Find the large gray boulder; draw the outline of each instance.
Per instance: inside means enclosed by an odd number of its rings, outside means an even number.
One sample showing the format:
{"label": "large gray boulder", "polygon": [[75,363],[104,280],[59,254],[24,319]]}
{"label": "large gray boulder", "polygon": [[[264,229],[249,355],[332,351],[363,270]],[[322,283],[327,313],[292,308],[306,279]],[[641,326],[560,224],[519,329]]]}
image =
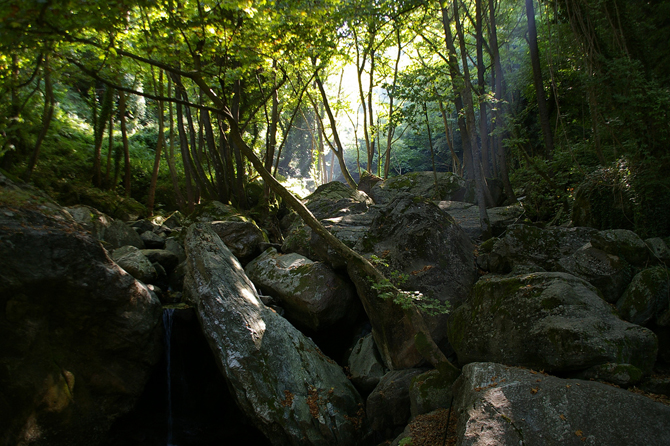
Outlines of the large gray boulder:
{"label": "large gray boulder", "polygon": [[111,254],[113,260],[130,275],[144,283],[152,283],[158,278],[158,273],[152,263],[143,253],[144,250],[140,250],[133,246],[128,245],[114,250]]}
{"label": "large gray boulder", "polygon": [[633,393],[597,382],[562,379],[527,370],[490,363],[474,363],[464,366],[460,379],[455,383],[456,397],[454,403],[458,416],[458,446],[558,445],[565,446],[597,445],[624,446],[635,444],[658,446],[670,444],[670,407]]}
{"label": "large gray boulder", "polygon": [[[449,214],[471,239],[479,239],[483,233],[481,226],[478,206],[471,203],[455,201],[440,201],[436,203],[441,209]],[[508,226],[517,222],[524,213],[523,207],[518,204],[513,205],[490,208],[486,211],[492,228],[493,235],[497,236],[503,233]]]}
{"label": "large gray boulder", "polygon": [[244,265],[261,253],[260,244],[268,241],[267,237],[259,227],[252,221],[215,221],[211,223],[213,229],[239,261]]}
{"label": "large gray boulder", "polygon": [[161,353],[160,303],[149,292],[145,286],[128,275],[111,260],[98,241],[80,227],[62,208],[10,187],[0,173],[0,421],[0,445],[88,446],[101,444],[114,420],[132,409]]}
{"label": "large gray boulder", "polygon": [[576,371],[606,363],[631,364],[646,374],[650,373],[657,356],[657,338],[650,330],[621,320],[613,308],[600,297],[594,287],[581,279],[562,273],[535,273],[511,277],[486,276],[475,284],[471,298],[455,311],[449,325],[449,338],[461,364],[482,361],[529,367],[551,371]]}
{"label": "large gray boulder", "polygon": [[623,295],[617,303],[617,307],[622,318],[637,325],[646,325],[651,321],[660,326],[670,326],[670,301],[669,297],[670,287],[670,270],[664,267],[658,266],[643,270],[635,276]]}
{"label": "large gray boulder", "polygon": [[622,257],[632,264],[637,265],[644,265],[649,259],[650,251],[645,242],[636,234],[632,231],[624,229],[612,229],[600,231],[592,236],[591,245],[610,254]]}
{"label": "large gray boulder", "polygon": [[322,262],[314,262],[301,255],[293,253],[281,255],[272,247],[245,266],[245,272],[249,278],[263,293],[278,299],[278,303],[285,309],[287,318],[293,322],[316,331],[329,327],[343,320],[355,318],[359,308],[356,292],[350,281],[340,276]]}
{"label": "large gray boulder", "polygon": [[366,404],[366,412],[372,429],[376,436],[386,439],[393,438],[402,432],[410,417],[410,405],[409,390],[413,378],[426,371],[425,369],[406,369],[402,370],[391,371],[386,374],[368,397]]}
{"label": "large gray boulder", "polygon": [[[462,201],[474,203],[475,199],[474,189],[466,180],[451,172],[439,172],[435,175],[431,170],[426,172],[414,172],[390,178],[384,181],[376,183],[370,190],[370,195],[376,204],[385,204],[390,202],[399,194],[409,194],[415,196],[421,196],[431,200],[444,201]],[[437,176],[437,188],[435,182],[435,176]]]}
{"label": "large gray boulder", "polygon": [[82,205],[65,208],[75,221],[81,225],[94,237],[104,243],[108,247],[113,249],[128,245],[143,249],[145,246],[141,237],[123,221],[117,220],[91,207]]}
{"label": "large gray boulder", "polygon": [[387,371],[378,351],[371,333],[357,340],[347,361],[350,378],[355,385],[364,393],[369,393],[378,385],[381,378],[385,375]]}
{"label": "large gray boulder", "polygon": [[185,290],[196,307],[198,318],[219,367],[226,379],[239,407],[275,445],[356,445],[365,434],[365,423],[359,411],[362,400],[339,366],[324,355],[313,342],[298,331],[285,319],[263,304],[239,263],[209,225],[195,224],[188,229],[185,244],[188,260]]}
{"label": "large gray boulder", "polygon": [[[477,273],[474,258],[474,247],[468,237],[449,215],[432,202],[407,195],[399,195],[390,203],[379,209],[366,236],[356,246],[356,250],[367,255],[375,255],[384,264],[379,267],[389,277],[400,274],[405,281],[398,286],[406,290],[415,290],[443,305],[449,305],[452,310],[464,302],[477,278]],[[427,317],[429,328],[435,341],[445,349],[447,313],[436,316]]]}
{"label": "large gray boulder", "polygon": [[619,299],[632,279],[634,272],[633,267],[622,258],[593,247],[589,242],[573,254],[560,259],[555,270],[568,273],[586,280],[597,288],[605,300],[610,303],[616,303]]}
{"label": "large gray boulder", "polygon": [[524,272],[545,271],[555,271],[560,260],[564,257],[571,255],[591,241],[592,236],[597,233],[596,229],[579,227],[573,228],[563,228],[559,227],[547,229],[542,229],[530,225],[516,224],[510,226],[503,237],[495,243],[488,257],[488,268],[491,272],[505,274],[514,271]]}

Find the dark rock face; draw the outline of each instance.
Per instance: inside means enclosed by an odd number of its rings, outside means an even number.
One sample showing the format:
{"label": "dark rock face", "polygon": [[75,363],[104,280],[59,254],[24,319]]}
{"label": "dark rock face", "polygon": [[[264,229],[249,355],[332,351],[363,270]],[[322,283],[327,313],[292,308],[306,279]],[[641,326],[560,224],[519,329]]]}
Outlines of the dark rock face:
{"label": "dark rock face", "polygon": [[592,445],[625,446],[636,444],[658,446],[670,444],[670,431],[667,426],[670,419],[670,407],[633,393],[596,382],[561,379],[531,371],[490,363],[473,363],[465,366],[461,376],[454,386],[456,390],[455,406],[459,417],[457,445],[565,445],[569,446]]}
{"label": "dark rock face", "polygon": [[97,239],[106,244],[111,248],[118,248],[124,246],[129,245],[142,249],[145,247],[143,240],[135,231],[122,221],[116,220],[88,206],[80,205],[71,207],[66,209],[79,224],[80,224]]}
{"label": "dark rock face", "polygon": [[233,221],[216,221],[211,223],[214,230],[217,234],[236,257],[244,265],[250,261],[261,253],[260,247],[261,243],[267,242],[267,237],[254,222],[248,221],[243,222]]}
{"label": "dark rock face", "polygon": [[240,408],[275,445],[356,445],[365,435],[365,422],[361,414],[362,400],[339,366],[324,355],[313,342],[298,331],[286,320],[262,303],[239,263],[209,225],[194,225],[189,228],[185,243],[188,267],[185,288],[191,301],[195,302],[201,326],[221,370],[225,376]]}
{"label": "dark rock face", "polygon": [[368,397],[366,406],[367,414],[372,429],[378,437],[385,439],[393,438],[402,432],[410,417],[410,386],[413,378],[426,371],[425,369],[407,369],[388,372],[383,378]]}
{"label": "dark rock face", "polygon": [[497,241],[493,247],[488,257],[488,267],[491,272],[504,274],[514,271],[524,272],[547,271],[552,271],[556,270],[558,262],[564,257],[571,255],[591,241],[592,236],[598,232],[594,229],[588,228],[553,228],[545,230],[527,225],[517,224],[509,227],[504,237]]}
{"label": "dark rock face", "polygon": [[[464,302],[477,278],[474,256],[474,247],[470,240],[452,218],[433,203],[416,197],[401,194],[379,211],[365,237],[356,246],[357,251],[368,254],[374,254],[389,265],[381,268],[389,277],[397,273],[406,274],[407,281],[399,287],[408,290],[417,290],[443,304],[448,303],[453,310]],[[440,345],[446,340],[446,322],[448,315],[427,318],[433,339]]]}
{"label": "dark rock face", "polygon": [[151,367],[158,359],[161,351],[160,304],[145,287],[111,261],[98,241],[83,231],[57,206],[29,199],[19,203],[11,196],[17,192],[4,188],[0,196],[0,344],[0,444],[68,445],[95,445],[101,442],[114,419],[130,410],[143,389]]}
{"label": "dark rock face", "polygon": [[471,298],[454,313],[449,325],[449,340],[456,351],[461,364],[479,361],[491,361],[552,371],[575,371],[607,363],[630,364],[648,375],[656,359],[658,343],[655,335],[648,329],[622,321],[591,285],[571,275],[560,273],[535,273],[513,277],[487,276],[476,284]]}
{"label": "dark rock face", "polygon": [[286,311],[286,318],[301,326],[317,331],[331,326],[341,321],[355,319],[359,308],[356,292],[352,283],[338,275],[323,262],[314,262],[298,254],[278,254],[274,248],[270,248],[246,266],[245,271],[248,276],[264,294],[277,298],[278,302]]}
{"label": "dark rock face", "polygon": [[437,200],[464,201],[474,203],[475,194],[471,184],[462,178],[450,172],[437,172],[437,188],[435,184],[435,174],[431,171],[426,172],[414,172],[388,179],[386,181],[378,182],[371,188],[370,195],[376,204],[385,204],[390,202],[399,194],[408,193],[414,196],[421,196],[428,199]]}

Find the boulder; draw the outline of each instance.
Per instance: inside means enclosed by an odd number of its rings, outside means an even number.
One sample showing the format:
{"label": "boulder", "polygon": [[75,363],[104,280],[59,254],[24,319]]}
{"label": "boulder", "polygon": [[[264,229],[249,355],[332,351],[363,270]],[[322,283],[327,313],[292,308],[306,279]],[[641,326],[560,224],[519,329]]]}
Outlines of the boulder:
{"label": "boulder", "polygon": [[619,257],[593,247],[588,243],[573,254],[559,260],[555,270],[568,273],[581,278],[595,286],[601,293],[603,298],[610,303],[616,303],[619,299],[632,279],[633,269],[626,261]]}
{"label": "boulder", "polygon": [[462,374],[454,386],[456,393],[454,405],[458,415],[458,445],[563,445],[568,446],[593,445],[626,446],[633,444],[658,446],[670,444],[670,432],[667,428],[670,417],[670,407],[654,401],[644,396],[597,382],[557,378],[529,370],[488,363],[472,363],[463,367]]}
{"label": "boulder", "polygon": [[649,374],[656,359],[658,345],[656,337],[650,330],[618,319],[614,309],[601,298],[594,287],[581,279],[562,273],[536,273],[511,277],[486,276],[479,280],[467,302],[455,311],[449,325],[449,341],[456,351],[461,364],[480,361],[497,362],[510,365],[530,367],[556,372],[582,370],[605,363],[630,364]]}
{"label": "boulder", "polygon": [[317,219],[330,218],[337,217],[354,213],[364,213],[373,203],[372,199],[364,192],[352,189],[348,185],[338,182],[332,182],[321,185],[317,188],[315,192],[306,197],[303,202]]}
{"label": "boulder", "polygon": [[358,393],[337,364],[325,356],[313,342],[298,331],[285,319],[264,305],[259,298],[252,283],[246,276],[240,264],[209,225],[195,224],[188,229],[185,244],[188,260],[185,288],[190,300],[195,303],[198,319],[219,367],[226,379],[239,407],[275,445],[356,445],[366,434],[364,416],[360,413],[362,401]]}
{"label": "boulder", "polygon": [[366,407],[367,416],[373,433],[377,436],[385,439],[394,438],[402,432],[410,417],[409,391],[411,382],[414,377],[426,371],[425,369],[406,369],[387,372],[366,400]]}
{"label": "boulder", "polygon": [[173,237],[168,237],[165,242],[165,249],[171,252],[177,256],[180,263],[186,261],[186,256],[185,251],[181,242],[177,238]]}
{"label": "boulder", "polygon": [[636,275],[617,304],[620,316],[625,320],[638,325],[647,325],[651,320],[658,325],[665,326],[670,325],[669,293],[670,289],[670,271],[664,267],[659,266],[646,269]]}
{"label": "boulder", "polygon": [[140,236],[135,231],[122,221],[114,219],[88,206],[79,205],[66,208],[72,217],[97,239],[104,243],[112,249],[128,245],[134,246],[140,249],[144,248],[144,244]]}
{"label": "boulder", "polygon": [[357,340],[348,359],[347,364],[351,380],[356,386],[360,390],[365,394],[369,394],[378,384],[387,371],[383,363],[371,333]]}
{"label": "boulder", "polygon": [[591,245],[608,253],[614,255],[624,258],[633,265],[644,265],[649,259],[649,250],[645,242],[636,234],[632,231],[624,229],[611,229],[601,231],[594,234],[591,239]]}
{"label": "boulder", "polygon": [[164,249],[145,249],[140,251],[152,264],[157,263],[161,265],[169,276],[179,263],[179,257],[171,251]]}
{"label": "boulder", "polygon": [[426,172],[414,172],[390,178],[384,181],[376,183],[370,191],[370,197],[378,204],[385,204],[390,202],[399,194],[407,193],[414,196],[420,196],[430,200],[464,201],[474,203],[474,189],[464,179],[453,173],[449,172],[437,172],[437,188],[435,182],[435,174],[431,171]]}
{"label": "boulder", "polygon": [[645,244],[646,244],[649,250],[652,260],[655,260],[666,265],[666,266],[670,266],[670,250],[664,240],[660,238],[650,238],[645,240]]}
{"label": "boulder", "polygon": [[[454,201],[440,201],[436,203],[441,209],[449,214],[471,239],[479,239],[483,232],[481,228],[479,213],[479,209],[477,205],[470,203]],[[524,212],[523,207],[518,204],[513,205],[489,208],[487,212],[494,236],[498,236],[504,233],[508,226],[517,222]]]}
{"label": "boulder", "polygon": [[351,282],[338,275],[322,262],[314,262],[298,254],[279,254],[271,247],[245,267],[246,274],[263,293],[278,299],[279,305],[285,309],[287,318],[299,325],[317,331],[331,326],[345,319],[355,318],[358,309],[356,292]]}
{"label": "boulder", "polygon": [[414,377],[410,387],[410,405],[411,417],[414,418],[420,415],[432,412],[441,408],[449,408],[451,404],[453,395],[452,388],[455,378],[441,373],[437,370],[431,370]]}
{"label": "boulder", "polygon": [[143,242],[144,242],[144,246],[148,249],[163,249],[165,245],[165,238],[160,236],[160,235],[150,231],[144,231],[140,236]]}
{"label": "boulder", "polygon": [[592,367],[572,377],[575,377],[583,379],[605,381],[623,387],[629,387],[639,383],[643,378],[643,372],[635,366],[628,364],[621,364],[607,363]]}
{"label": "boulder", "polygon": [[[389,277],[395,276],[405,283],[399,283],[399,287],[406,290],[417,291],[439,303],[442,309],[446,307],[456,308],[464,302],[477,278],[473,246],[470,240],[450,216],[433,203],[420,198],[406,195],[398,195],[394,200],[379,209],[366,236],[355,247],[357,251],[369,255],[374,255],[380,259],[380,269]],[[439,316],[429,317],[427,321],[434,340],[444,349],[448,349],[444,344],[446,340],[446,320],[448,315],[443,312]]]}
{"label": "boulder", "polygon": [[151,261],[138,249],[133,246],[126,246],[112,251],[112,259],[129,274],[136,279],[146,283],[150,283],[156,280],[158,275],[156,270]]}
{"label": "boulder", "polygon": [[132,408],[142,392],[154,364],[158,361],[161,351],[160,304],[145,287],[112,262],[98,241],[74,222],[68,213],[53,203],[43,203],[30,197],[17,197],[18,190],[10,190],[0,182],[0,332],[0,445],[25,444],[59,446],[97,445],[103,442],[112,422]]}
{"label": "boulder", "polygon": [[238,259],[244,265],[250,261],[261,253],[260,246],[261,243],[267,242],[267,237],[259,227],[252,221],[216,221],[211,223],[212,227],[230,250]]}
{"label": "boulder", "polygon": [[364,192],[369,196],[374,185],[378,183],[383,181],[383,179],[375,175],[370,173],[367,171],[363,171],[361,175],[360,179],[358,183],[358,190]]}
{"label": "boulder", "polygon": [[510,226],[504,236],[495,243],[488,257],[488,268],[491,272],[505,274],[513,271],[518,272],[555,271],[561,258],[571,255],[588,243],[597,231],[591,228],[567,228],[557,227],[549,229],[542,229],[529,225],[515,224]]}
{"label": "boulder", "polygon": [[[240,214],[238,210],[231,206],[222,203],[218,201],[211,201],[197,205],[192,213],[188,217],[188,222],[202,222],[225,221],[237,221],[239,222],[248,221],[249,219]],[[184,221],[180,221],[180,226],[187,226]],[[173,214],[174,219],[179,220],[180,216]],[[166,223],[170,220],[169,218]]]}

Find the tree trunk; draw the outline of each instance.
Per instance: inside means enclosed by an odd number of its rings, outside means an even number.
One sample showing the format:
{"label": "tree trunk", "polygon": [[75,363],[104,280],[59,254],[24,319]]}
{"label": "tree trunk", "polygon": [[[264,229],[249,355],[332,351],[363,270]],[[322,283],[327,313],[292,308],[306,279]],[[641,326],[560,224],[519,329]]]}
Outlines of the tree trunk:
{"label": "tree trunk", "polygon": [[483,27],[481,0],[476,0],[476,43],[477,61],[479,106],[480,118],[479,124],[480,128],[481,153],[482,159],[482,166],[485,178],[491,178],[488,134],[487,115],[485,97],[485,67],[483,57]]}
{"label": "tree trunk", "polygon": [[[431,159],[434,177],[435,193],[439,192],[438,191],[438,181],[435,160],[435,156],[432,135],[429,119],[427,111],[427,106],[425,102],[423,102],[422,106],[428,134],[430,150],[431,154]],[[436,198],[435,196],[430,198]]]}
{"label": "tree trunk", "polygon": [[104,187],[108,190],[112,189],[112,186],[110,182],[111,165],[113,149],[113,145],[114,117],[113,109],[110,114],[108,126],[108,148],[106,168],[105,174]]}
{"label": "tree trunk", "polygon": [[554,145],[547,104],[543,84],[541,69],[536,27],[533,0],[526,0],[526,9],[528,24],[530,57],[533,71],[533,76],[537,99],[539,117],[543,135],[545,150],[544,154],[546,159],[551,159],[553,155]]}
{"label": "tree trunk", "polygon": [[[503,106],[503,72],[500,59],[496,25],[495,8],[494,0],[489,0],[490,32],[490,46],[492,53],[491,55],[494,62],[495,88],[496,107],[494,112],[496,128],[502,128],[502,124],[503,114],[500,112]],[[510,182],[506,153],[506,149],[502,144],[502,135],[497,134],[495,138],[496,142],[495,146],[499,159],[500,176],[503,183],[505,192],[509,200],[516,201],[516,197]]]}
{"label": "tree trunk", "polygon": [[93,184],[97,187],[102,187],[101,162],[101,153],[105,128],[113,107],[114,88],[106,85],[99,114],[95,128],[94,137],[94,152],[93,175]]}
{"label": "tree trunk", "polygon": [[466,118],[466,126],[470,140],[472,158],[474,162],[474,177],[480,217],[480,222],[483,233],[482,236],[484,240],[490,238],[492,234],[491,227],[486,208],[486,199],[484,178],[482,178],[481,168],[479,165],[480,155],[476,137],[476,125],[472,97],[472,93],[465,42],[462,25],[459,18],[458,9],[458,0],[454,0],[453,4],[454,14],[454,19],[456,26],[463,64],[463,90],[461,95],[463,99]]}
{"label": "tree trunk", "polygon": [[448,52],[449,68],[453,89],[455,95],[454,102],[458,117],[457,121],[462,140],[464,173],[467,178],[474,178],[474,168],[471,151],[470,149],[471,145],[466,122],[463,116],[465,115],[462,92],[463,88],[460,84],[463,81],[458,62],[456,49],[453,40],[450,25],[450,21],[446,7],[441,7],[443,29],[445,34],[445,42]]}
{"label": "tree trunk", "polygon": [[119,89],[119,103],[120,123],[122,135],[122,140],[124,152],[124,189],[126,198],[130,197],[131,193],[131,171],[128,139],[125,115],[126,113],[126,99],[125,92]]}
{"label": "tree trunk", "polygon": [[[174,143],[175,139],[174,122],[174,116],[172,102],[169,102],[168,106],[169,108],[168,112],[169,118],[169,152],[165,154],[169,169],[178,208],[183,212],[185,211],[185,206],[186,206],[179,184],[175,166],[174,163]],[[168,76],[168,95],[172,95],[172,82],[170,76]]]}
{"label": "tree trunk", "polygon": [[325,90],[318,74],[315,79],[321,95],[324,108],[332,129],[333,137],[337,150],[333,149],[334,152],[337,157],[343,175],[348,185],[353,189],[357,189],[357,184],[351,176],[346,166],[344,158],[344,149],[341,143],[337,130],[335,118],[329,105]]}
{"label": "tree trunk", "polygon": [[[147,206],[149,216],[153,215],[155,196],[157,181],[160,165],[161,153],[165,144],[164,131],[164,106],[163,101],[159,100],[157,104],[158,106],[158,131],[159,131],[157,143],[155,151],[155,156],[150,185],[148,193]],[[159,97],[163,97],[163,72],[161,71],[159,75],[158,86],[157,92]],[[155,84],[155,78],[152,70],[152,76]]]}
{"label": "tree trunk", "polygon": [[46,136],[52,120],[55,104],[53,89],[53,85],[51,79],[51,74],[47,57],[45,57],[44,64],[45,101],[42,122],[42,127],[36,141],[31,159],[26,172],[26,181],[30,181],[33,172],[36,165],[42,143]]}

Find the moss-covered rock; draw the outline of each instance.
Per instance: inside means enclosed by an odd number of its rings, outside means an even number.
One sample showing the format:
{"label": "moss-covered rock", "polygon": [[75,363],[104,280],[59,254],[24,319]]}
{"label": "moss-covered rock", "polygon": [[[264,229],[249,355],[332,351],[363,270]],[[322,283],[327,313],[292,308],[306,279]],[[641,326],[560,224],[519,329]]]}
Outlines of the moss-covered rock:
{"label": "moss-covered rock", "polygon": [[231,221],[235,221],[240,222],[249,221],[249,218],[244,216],[236,209],[232,206],[224,204],[218,201],[212,201],[197,205],[194,211],[188,215],[188,221],[193,222]]}
{"label": "moss-covered rock", "polygon": [[489,267],[491,272],[506,274],[513,271],[555,271],[560,259],[573,254],[591,240],[592,235],[598,231],[590,228],[557,228],[543,229],[530,225],[516,224],[509,227],[503,237],[495,243],[488,258]]}
{"label": "moss-covered rock", "polygon": [[385,204],[391,201],[400,193],[406,193],[416,196],[421,196],[427,199],[440,201],[444,200],[457,201],[468,201],[473,202],[474,193],[470,194],[468,189],[469,184],[462,178],[450,172],[437,172],[437,186],[435,183],[435,174],[431,171],[426,172],[414,172],[390,178],[384,181],[376,183],[371,189],[370,195],[376,204]]}
{"label": "moss-covered rock", "polygon": [[630,230],[620,229],[612,229],[598,232],[593,235],[591,239],[591,243],[593,247],[600,249],[610,254],[624,258],[633,265],[644,265],[649,259],[649,249],[643,240],[636,234]]}
{"label": "moss-covered rock", "polygon": [[246,266],[245,271],[248,276],[264,293],[277,298],[279,303],[286,311],[286,317],[296,324],[318,331],[342,321],[355,319],[359,308],[354,287],[351,282],[338,275],[322,262],[314,262],[301,255],[293,253],[281,255],[274,248],[270,248]]}
{"label": "moss-covered rock", "polygon": [[658,345],[656,336],[648,329],[622,321],[609,304],[604,301],[593,286],[579,278],[563,273],[536,273],[510,277],[486,276],[478,281],[469,300],[454,312],[448,330],[450,343],[456,351],[461,364],[479,361],[487,361],[553,371],[576,371],[607,363],[631,364],[648,375],[656,359]]}
{"label": "moss-covered rock", "polygon": [[441,373],[437,370],[431,370],[415,377],[412,381],[410,388],[410,408],[412,418],[422,414],[428,413],[441,408],[449,408],[453,396],[452,387],[457,377]]}
{"label": "moss-covered rock", "polygon": [[597,288],[605,300],[610,303],[616,303],[619,299],[632,279],[634,272],[634,268],[620,257],[602,251],[587,244],[571,255],[560,259],[556,267],[557,271],[568,273],[586,280]]}
{"label": "moss-covered rock", "polygon": [[217,365],[224,375],[239,407],[260,430],[277,446],[293,446],[359,444],[367,433],[364,414],[359,412],[363,401],[340,367],[321,352],[317,346],[282,317],[263,304],[239,263],[208,224],[196,224],[189,227],[185,245],[188,259],[187,275],[184,286],[190,300],[195,303],[197,315],[204,334],[214,354]]}
{"label": "moss-covered rock", "polygon": [[643,379],[643,372],[638,368],[630,364],[621,364],[607,363],[592,367],[580,373],[579,377],[585,379],[593,379],[607,382],[624,387],[629,387],[638,383]]}
{"label": "moss-covered rock", "polygon": [[660,266],[646,269],[636,275],[617,304],[620,315],[625,320],[640,325],[646,325],[652,320],[659,325],[670,325],[669,295],[670,287],[670,271],[664,267]]}

